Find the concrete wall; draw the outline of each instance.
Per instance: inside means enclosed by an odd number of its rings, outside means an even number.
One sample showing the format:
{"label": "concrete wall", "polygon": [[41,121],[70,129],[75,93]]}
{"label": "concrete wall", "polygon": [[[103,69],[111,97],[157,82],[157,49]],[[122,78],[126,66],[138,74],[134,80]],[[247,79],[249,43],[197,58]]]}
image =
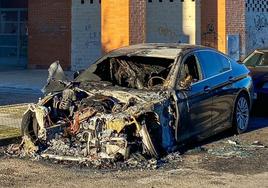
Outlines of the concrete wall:
{"label": "concrete wall", "polygon": [[95,62],[101,55],[101,9],[100,5],[99,0],[93,0],[92,3],[90,1],[86,0],[82,3],[82,1],[78,0],[72,0],[72,32],[71,55],[71,66],[72,70],[79,70],[87,68],[91,64]]}
{"label": "concrete wall", "polygon": [[260,1],[252,0],[248,0],[246,4],[246,53],[248,53],[257,48],[267,47],[268,45],[268,4],[267,0],[258,0]]}
{"label": "concrete wall", "polygon": [[162,2],[158,0],[147,1],[146,14],[146,42],[179,42],[192,43],[192,44],[196,43],[200,43],[200,22],[201,24],[200,15],[200,8],[199,1],[186,0],[182,1],[177,1],[163,0]]}
{"label": "concrete wall", "polygon": [[29,0],[28,11],[28,25],[29,33],[28,37],[29,43],[29,61],[28,68],[47,68],[53,61],[59,60],[62,65],[65,69],[70,69],[71,39],[71,1],[61,0]]}

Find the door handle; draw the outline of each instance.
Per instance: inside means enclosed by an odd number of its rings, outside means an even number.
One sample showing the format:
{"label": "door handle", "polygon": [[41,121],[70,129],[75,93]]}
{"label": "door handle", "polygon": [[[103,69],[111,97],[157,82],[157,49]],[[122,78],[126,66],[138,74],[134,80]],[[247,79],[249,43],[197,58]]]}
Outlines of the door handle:
{"label": "door handle", "polygon": [[210,93],[211,89],[209,86],[205,86],[204,88],[204,92],[208,93],[209,91]]}
{"label": "door handle", "polygon": [[229,82],[233,83],[235,80],[236,79],[232,76],[229,77]]}

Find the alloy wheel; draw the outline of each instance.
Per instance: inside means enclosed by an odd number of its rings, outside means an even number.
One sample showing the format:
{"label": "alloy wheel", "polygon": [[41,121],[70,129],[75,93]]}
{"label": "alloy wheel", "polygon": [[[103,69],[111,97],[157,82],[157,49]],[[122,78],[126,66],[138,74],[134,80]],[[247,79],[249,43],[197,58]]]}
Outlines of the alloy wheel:
{"label": "alloy wheel", "polygon": [[237,103],[236,108],[236,118],[237,128],[243,131],[244,130],[247,128],[249,120],[249,108],[248,103],[245,97],[240,97]]}

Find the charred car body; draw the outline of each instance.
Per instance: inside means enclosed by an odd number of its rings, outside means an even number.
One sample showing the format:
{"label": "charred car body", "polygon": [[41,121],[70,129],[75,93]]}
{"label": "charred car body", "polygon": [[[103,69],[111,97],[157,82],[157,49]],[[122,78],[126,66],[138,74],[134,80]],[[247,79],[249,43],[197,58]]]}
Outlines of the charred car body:
{"label": "charred car body", "polygon": [[[31,142],[29,152],[43,151],[46,157],[56,158],[60,155],[72,157],[97,158],[112,158],[119,157],[128,158],[129,154],[137,151],[153,157],[158,157],[167,152],[171,152],[177,144],[193,138],[204,138],[229,128],[234,127],[239,134],[247,130],[252,92],[252,81],[247,68],[243,65],[237,63],[219,52],[209,48],[199,46],[172,44],[142,44],[122,48],[114,51],[104,56],[79,75],[72,82],[67,81],[60,66],[57,62],[50,66],[48,83],[44,89],[46,96],[36,104],[32,104],[24,115],[22,123],[22,131],[25,139]],[[61,152],[51,151],[61,146]],[[46,149],[42,151],[42,145],[46,145]]]}

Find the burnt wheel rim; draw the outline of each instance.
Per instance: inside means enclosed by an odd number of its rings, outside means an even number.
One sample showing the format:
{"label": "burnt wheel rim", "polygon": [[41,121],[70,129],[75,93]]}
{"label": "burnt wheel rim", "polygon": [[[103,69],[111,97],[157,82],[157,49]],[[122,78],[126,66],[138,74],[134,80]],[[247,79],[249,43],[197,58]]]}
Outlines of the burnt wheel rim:
{"label": "burnt wheel rim", "polygon": [[240,97],[237,103],[236,112],[236,119],[237,125],[240,130],[242,130],[246,129],[248,124],[249,118],[249,109],[247,100],[243,97]]}

